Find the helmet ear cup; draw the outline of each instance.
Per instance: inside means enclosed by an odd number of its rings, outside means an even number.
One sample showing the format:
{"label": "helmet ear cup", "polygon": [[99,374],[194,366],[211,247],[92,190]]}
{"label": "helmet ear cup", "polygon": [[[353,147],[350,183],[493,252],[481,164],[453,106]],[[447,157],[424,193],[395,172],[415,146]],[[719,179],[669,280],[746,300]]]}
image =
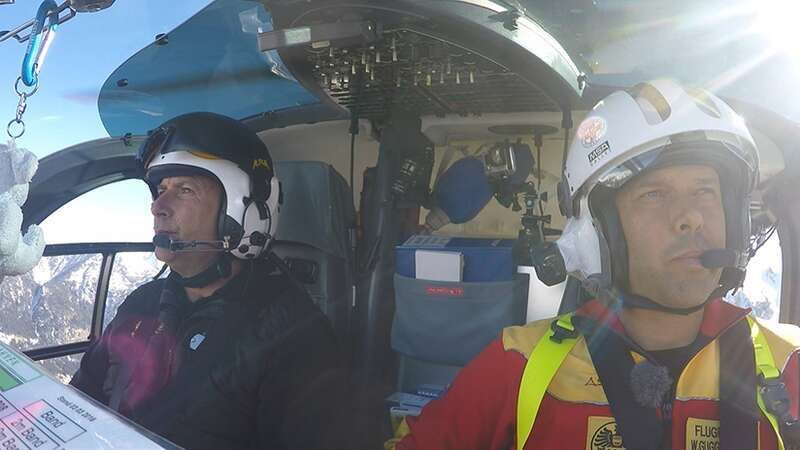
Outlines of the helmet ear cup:
{"label": "helmet ear cup", "polygon": [[600,239],[603,264],[603,272],[608,278],[609,285],[613,285],[620,289],[627,290],[629,286],[629,269],[627,244],[616,203],[616,190],[598,184],[589,196],[589,207],[591,214],[599,224],[598,232],[603,237]]}
{"label": "helmet ear cup", "polygon": [[569,218],[573,216],[574,212],[572,202],[572,197],[570,193],[570,188],[568,183],[564,178],[558,182],[557,187],[557,193],[559,209],[561,213],[564,217]]}
{"label": "helmet ear cup", "polygon": [[273,176],[269,183],[268,191],[272,194],[260,205],[256,200],[250,201],[243,214],[240,239],[232,251],[234,256],[244,259],[250,259],[258,257],[268,248],[277,229],[282,194],[279,180]]}
{"label": "helmet ear cup", "polygon": [[264,230],[269,226],[270,216],[269,206],[265,206],[267,219],[261,220],[261,212],[258,205],[253,200],[245,210],[243,219],[244,227],[244,235],[237,246],[233,251],[234,255],[240,258],[252,259],[260,255],[268,243]]}

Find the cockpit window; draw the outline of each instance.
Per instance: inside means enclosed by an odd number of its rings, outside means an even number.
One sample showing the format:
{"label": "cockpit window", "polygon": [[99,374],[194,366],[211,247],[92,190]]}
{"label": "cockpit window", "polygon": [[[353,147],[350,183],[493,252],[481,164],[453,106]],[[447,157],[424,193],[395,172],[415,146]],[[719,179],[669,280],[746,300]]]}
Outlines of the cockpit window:
{"label": "cockpit window", "polygon": [[150,191],[144,183],[138,180],[127,180],[102,187],[83,195],[64,205],[42,222],[47,244],[87,243],[92,242],[151,242],[153,233],[153,220],[149,209],[151,201]]}
{"label": "cockpit window", "polygon": [[779,322],[780,311],[782,268],[781,249],[778,234],[774,232],[750,261],[748,265],[746,277],[742,288],[728,295],[727,300],[739,306],[752,308],[754,314],[759,318],[766,321]]}
{"label": "cockpit window", "polygon": [[[3,306],[3,313],[0,317],[0,341],[21,350],[37,349],[87,340],[89,336],[95,297],[102,259],[100,253],[46,257],[42,258],[33,270],[20,276],[4,278],[0,285],[0,300]],[[77,369],[77,358],[65,358],[47,364],[48,369],[63,381]]]}

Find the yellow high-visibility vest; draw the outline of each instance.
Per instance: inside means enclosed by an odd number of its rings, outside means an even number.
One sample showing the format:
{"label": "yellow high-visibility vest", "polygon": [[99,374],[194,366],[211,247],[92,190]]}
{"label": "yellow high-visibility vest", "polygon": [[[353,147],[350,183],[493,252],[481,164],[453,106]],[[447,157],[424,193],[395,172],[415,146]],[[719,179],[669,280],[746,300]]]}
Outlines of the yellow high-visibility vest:
{"label": "yellow high-visibility vest", "polygon": [[[522,450],[530,437],[536,417],[546,390],[561,364],[577,342],[578,336],[572,323],[572,312],[557,317],[550,329],[539,340],[531,352],[523,372],[517,402],[517,421],[516,425],[517,449]],[[780,372],[775,365],[771,350],[756,321],[748,316],[747,319],[750,326],[755,355],[756,373],[768,380],[780,377]],[[779,449],[786,450],[780,434],[778,419],[766,409],[760,390],[756,385],[758,407],[771,424],[776,435]],[[557,335],[557,328],[564,332]],[[569,335],[565,339],[562,334]]]}

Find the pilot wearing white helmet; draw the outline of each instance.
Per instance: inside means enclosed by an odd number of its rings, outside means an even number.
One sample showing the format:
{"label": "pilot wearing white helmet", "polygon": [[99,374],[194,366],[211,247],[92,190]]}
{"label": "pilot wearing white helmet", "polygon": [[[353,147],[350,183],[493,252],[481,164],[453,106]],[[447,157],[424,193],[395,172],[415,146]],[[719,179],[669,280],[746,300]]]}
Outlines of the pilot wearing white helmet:
{"label": "pilot wearing white helmet", "polygon": [[[146,428],[185,448],[324,448],[327,434],[301,435],[291,430],[334,423],[341,379],[341,362],[336,340],[327,318],[285,271],[285,267],[269,250],[283,199],[268,150],[256,133],[237,120],[213,113],[197,112],[175,117],[151,132],[138,153],[143,174],[153,194],[155,256],[172,269],[167,277],[146,283],[128,296],[100,338],[87,351],[71,384]],[[318,399],[321,405],[310,409],[305,403],[308,398]]]}

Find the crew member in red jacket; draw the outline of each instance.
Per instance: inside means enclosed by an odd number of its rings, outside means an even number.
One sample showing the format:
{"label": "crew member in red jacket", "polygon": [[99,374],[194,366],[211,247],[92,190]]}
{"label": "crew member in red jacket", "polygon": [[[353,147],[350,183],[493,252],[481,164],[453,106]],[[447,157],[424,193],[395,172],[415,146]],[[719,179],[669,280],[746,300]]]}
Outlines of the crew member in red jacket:
{"label": "crew member in red jacket", "polygon": [[571,314],[508,329],[460,372],[445,396],[426,405],[419,418],[406,418],[385,448],[401,450],[614,449],[640,450],[677,449],[782,449],[797,446],[800,328],[759,322],[745,310],[722,301],[721,296],[741,284],[750,252],[750,194],[758,182],[758,157],[755,144],[743,120],[721,99],[700,89],[686,89],[668,80],[658,80],[612,94],[598,103],[579,127],[570,148],[559,192],[560,205],[568,220],[556,248],[565,270],[597,297]]}

